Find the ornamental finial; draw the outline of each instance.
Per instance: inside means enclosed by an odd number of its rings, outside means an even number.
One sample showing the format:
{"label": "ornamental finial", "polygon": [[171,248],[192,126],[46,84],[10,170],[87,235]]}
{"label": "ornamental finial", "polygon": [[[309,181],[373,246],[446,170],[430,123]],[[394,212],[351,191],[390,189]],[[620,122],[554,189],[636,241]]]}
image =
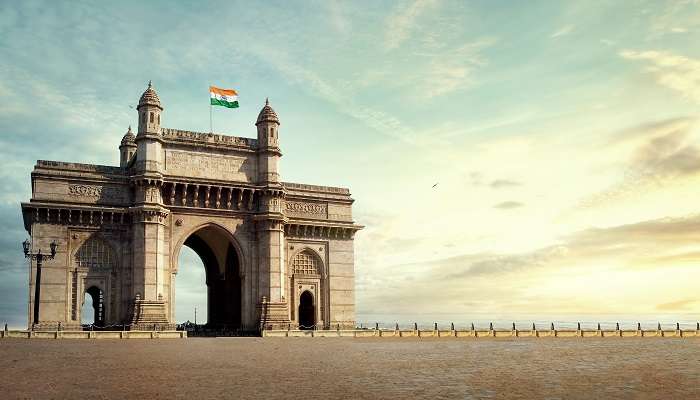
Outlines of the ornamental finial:
{"label": "ornamental finial", "polygon": [[266,105],[269,106],[269,99],[270,98],[266,97]]}
{"label": "ornamental finial", "polygon": [[152,82],[153,81],[149,80],[148,86],[149,90],[152,86]]}

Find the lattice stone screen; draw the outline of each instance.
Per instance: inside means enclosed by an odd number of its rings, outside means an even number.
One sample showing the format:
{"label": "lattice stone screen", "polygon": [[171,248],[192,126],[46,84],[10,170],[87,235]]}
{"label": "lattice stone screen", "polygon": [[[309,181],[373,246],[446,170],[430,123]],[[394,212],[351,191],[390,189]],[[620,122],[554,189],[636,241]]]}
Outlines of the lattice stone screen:
{"label": "lattice stone screen", "polygon": [[317,258],[312,254],[306,251],[302,251],[295,256],[293,262],[293,270],[295,274],[314,275],[319,274],[318,263]]}
{"label": "lattice stone screen", "polygon": [[114,267],[115,261],[111,247],[101,239],[94,237],[90,237],[79,249],[75,256],[77,264],[80,267],[92,269],[109,269]]}

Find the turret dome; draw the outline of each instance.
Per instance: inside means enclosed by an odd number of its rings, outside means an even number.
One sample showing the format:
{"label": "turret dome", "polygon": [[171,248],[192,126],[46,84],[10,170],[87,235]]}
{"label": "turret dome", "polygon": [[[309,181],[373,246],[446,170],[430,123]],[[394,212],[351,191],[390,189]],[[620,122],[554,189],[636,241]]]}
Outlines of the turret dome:
{"label": "turret dome", "polygon": [[269,100],[267,98],[265,105],[260,112],[257,119],[256,124],[257,125],[263,122],[273,122],[280,125],[279,119],[276,113],[269,104]]}
{"label": "turret dome", "polygon": [[123,137],[121,141],[121,145],[123,146],[130,145],[136,145],[135,142],[135,135],[132,133],[131,126],[129,126],[128,130]]}
{"label": "turret dome", "polygon": [[156,106],[162,109],[160,101],[158,96],[155,90],[152,86],[152,82],[149,81],[148,87],[143,93],[140,98],[139,103],[137,109],[145,105],[151,105]]}

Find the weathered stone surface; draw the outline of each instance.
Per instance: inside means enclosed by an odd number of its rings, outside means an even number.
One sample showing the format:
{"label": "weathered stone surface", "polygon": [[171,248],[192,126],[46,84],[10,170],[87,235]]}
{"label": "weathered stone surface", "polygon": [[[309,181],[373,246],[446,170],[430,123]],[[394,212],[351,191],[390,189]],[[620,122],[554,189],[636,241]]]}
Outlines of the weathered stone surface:
{"label": "weathered stone surface", "polygon": [[[22,205],[25,227],[32,237],[33,249],[47,251],[52,240],[60,247],[55,259],[43,263],[39,322],[29,314],[29,325],[38,322],[38,326],[79,326],[85,293],[90,293],[98,307],[95,311],[96,322],[104,324],[131,324],[133,328],[171,327],[174,323],[178,256],[183,245],[193,248],[205,262],[209,300],[208,323],[245,328],[299,326],[301,309],[306,324],[323,328],[331,325],[354,326],[354,277],[353,234],[362,227],[352,222],[352,199],[347,188],[281,182],[277,163],[282,154],[279,145],[279,117],[267,103],[256,123],[257,139],[171,129],[160,127],[164,109],[155,90],[150,84],[138,105],[138,128],[135,135],[130,128],[119,143],[120,167],[39,160],[32,173],[32,199]],[[33,263],[30,280],[30,309],[33,298],[36,267]]]}

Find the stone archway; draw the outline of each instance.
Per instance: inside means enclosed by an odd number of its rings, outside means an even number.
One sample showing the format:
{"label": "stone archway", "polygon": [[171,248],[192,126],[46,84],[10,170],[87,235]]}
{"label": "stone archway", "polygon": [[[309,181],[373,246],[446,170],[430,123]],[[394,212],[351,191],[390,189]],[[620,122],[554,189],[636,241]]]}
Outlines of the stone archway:
{"label": "stone archway", "polygon": [[84,292],[92,298],[93,315],[93,325],[99,327],[104,326],[104,296],[103,291],[96,286],[91,286]]}
{"label": "stone archway", "polygon": [[217,225],[205,225],[190,233],[182,243],[182,246],[186,246],[193,250],[199,257],[204,265],[207,296],[207,326],[214,328],[240,329],[242,325],[242,280],[241,276],[242,262],[236,247],[227,231]]}
{"label": "stone archway", "polygon": [[299,325],[300,329],[313,329],[315,324],[315,308],[313,294],[307,290],[302,293],[300,297],[298,311],[299,321]]}

